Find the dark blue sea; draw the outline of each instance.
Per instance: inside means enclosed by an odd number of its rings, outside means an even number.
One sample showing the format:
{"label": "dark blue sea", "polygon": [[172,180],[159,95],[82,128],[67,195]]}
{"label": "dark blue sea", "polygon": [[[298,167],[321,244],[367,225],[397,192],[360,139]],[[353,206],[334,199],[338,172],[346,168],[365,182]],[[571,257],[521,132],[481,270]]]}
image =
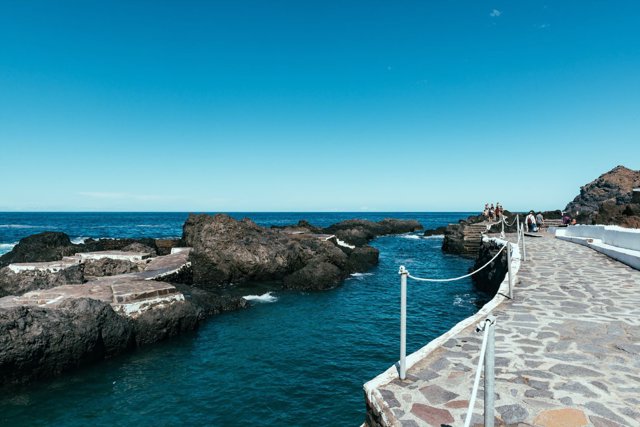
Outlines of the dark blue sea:
{"label": "dark blue sea", "polygon": [[[449,277],[465,274],[472,261],[441,252],[441,237],[422,238],[421,233],[380,237],[371,243],[380,250],[380,264],[371,271],[353,276],[337,289],[321,292],[280,291],[264,287],[236,289],[244,295],[255,295],[250,309],[212,317],[196,332],[178,337],[52,380],[14,389],[0,389],[0,426],[165,426],[188,425],[237,426],[298,426],[309,425],[358,426],[363,422],[365,410],[362,385],[397,362],[399,350],[399,265],[405,265],[414,276]],[[87,237],[179,237],[187,213],[0,213],[0,253],[8,251],[18,240],[28,235],[48,230],[62,231],[78,242]],[[488,296],[475,292],[469,280],[442,284],[410,283],[408,294],[408,352],[415,351],[463,319],[475,313]],[[359,218],[378,220],[388,217],[417,219],[428,229],[466,218],[468,213],[233,213],[234,218],[249,217],[262,226],[289,224],[304,218],[317,226],[326,226],[344,219]]]}

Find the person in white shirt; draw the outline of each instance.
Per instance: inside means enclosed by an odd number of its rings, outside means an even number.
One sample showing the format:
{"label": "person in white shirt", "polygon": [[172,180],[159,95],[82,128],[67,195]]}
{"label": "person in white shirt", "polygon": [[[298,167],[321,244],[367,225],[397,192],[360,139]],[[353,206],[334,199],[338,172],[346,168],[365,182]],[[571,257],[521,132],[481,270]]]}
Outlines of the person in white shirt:
{"label": "person in white shirt", "polygon": [[536,217],[535,219],[534,211],[530,211],[526,218],[526,222],[527,226],[529,232],[537,232]]}

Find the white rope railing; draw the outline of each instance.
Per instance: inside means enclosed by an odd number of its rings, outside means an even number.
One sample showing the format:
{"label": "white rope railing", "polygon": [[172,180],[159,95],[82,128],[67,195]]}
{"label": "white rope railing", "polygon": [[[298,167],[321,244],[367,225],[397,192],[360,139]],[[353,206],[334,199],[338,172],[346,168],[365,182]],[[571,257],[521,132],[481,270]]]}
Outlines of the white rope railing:
{"label": "white rope railing", "polygon": [[444,279],[422,278],[413,276],[407,272],[407,277],[417,281],[428,282],[450,282],[460,280],[471,276],[477,273],[492,263],[501,253],[508,245],[503,245],[493,258],[486,263],[481,267],[474,271],[468,274],[461,276],[453,278]]}
{"label": "white rope railing", "polygon": [[[485,330],[477,373],[475,379],[468,411],[465,421],[465,427],[469,426],[477,394],[483,361],[485,361],[484,410],[485,427],[493,427],[494,421],[494,333],[495,317],[489,316],[480,330]],[[508,298],[513,299],[512,250],[512,244],[507,241],[489,261],[474,271],[462,276],[444,279],[424,278],[412,276],[404,266],[400,266],[399,273],[401,277],[401,290],[400,349],[399,376],[401,380],[406,380],[406,318],[407,278],[422,282],[451,282],[467,278],[481,271],[497,259],[506,248],[507,252],[507,268],[509,291]],[[518,246],[521,240],[524,253],[524,231],[519,221],[519,215],[511,225],[517,222],[518,226]],[[506,221],[503,216],[500,222],[504,225]]]}

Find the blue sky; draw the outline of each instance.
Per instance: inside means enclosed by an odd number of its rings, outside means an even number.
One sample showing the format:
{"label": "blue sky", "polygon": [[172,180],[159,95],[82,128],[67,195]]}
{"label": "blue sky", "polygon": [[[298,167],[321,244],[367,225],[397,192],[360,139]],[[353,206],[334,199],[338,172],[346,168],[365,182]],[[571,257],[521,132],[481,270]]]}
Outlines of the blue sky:
{"label": "blue sky", "polygon": [[486,201],[500,201],[509,209],[560,209],[578,193],[580,186],[619,164],[640,170],[640,1],[449,1],[445,2],[343,1],[205,1],[49,2],[0,0],[0,210],[221,211],[426,211],[479,210]]}

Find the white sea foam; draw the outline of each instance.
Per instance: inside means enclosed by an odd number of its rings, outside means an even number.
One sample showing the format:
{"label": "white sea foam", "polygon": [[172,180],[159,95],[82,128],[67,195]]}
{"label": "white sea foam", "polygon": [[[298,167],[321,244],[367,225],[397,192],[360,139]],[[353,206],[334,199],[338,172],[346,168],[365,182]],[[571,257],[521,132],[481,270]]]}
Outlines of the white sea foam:
{"label": "white sea foam", "polygon": [[457,296],[454,298],[453,305],[456,306],[463,306],[463,299],[461,297]]}
{"label": "white sea foam", "polygon": [[338,238],[336,238],[337,242],[339,246],[346,247],[352,249],[356,248],[355,247],[355,245],[351,245],[343,241]]}
{"label": "white sea foam", "polygon": [[39,228],[39,226],[30,225],[16,224],[0,224],[0,228],[22,229],[33,228]]}
{"label": "white sea foam", "polygon": [[16,242],[14,243],[1,243],[0,246],[0,255],[10,252],[15,246],[18,243]]}
{"label": "white sea foam", "polygon": [[277,301],[278,299],[276,296],[272,295],[272,292],[267,292],[267,293],[260,295],[249,295],[243,296],[244,299],[250,301],[254,301],[264,303],[269,303]]}
{"label": "white sea foam", "polygon": [[372,273],[361,273],[355,272],[357,273],[352,273],[351,276],[357,278],[369,276],[371,276],[374,274]]}
{"label": "white sea foam", "polygon": [[444,235],[432,235],[430,236],[424,236],[421,238],[426,239],[443,239],[444,237]]}
{"label": "white sea foam", "polygon": [[155,224],[157,225],[147,224],[138,224],[134,226],[136,227],[149,228],[160,228],[165,227],[165,225],[161,225]]}
{"label": "white sea foam", "polygon": [[77,237],[72,239],[71,238],[71,243],[76,244],[84,244],[85,242],[89,237]]}
{"label": "white sea foam", "polygon": [[421,236],[413,234],[404,234],[399,236],[400,238],[411,239],[420,239],[421,237]]}

